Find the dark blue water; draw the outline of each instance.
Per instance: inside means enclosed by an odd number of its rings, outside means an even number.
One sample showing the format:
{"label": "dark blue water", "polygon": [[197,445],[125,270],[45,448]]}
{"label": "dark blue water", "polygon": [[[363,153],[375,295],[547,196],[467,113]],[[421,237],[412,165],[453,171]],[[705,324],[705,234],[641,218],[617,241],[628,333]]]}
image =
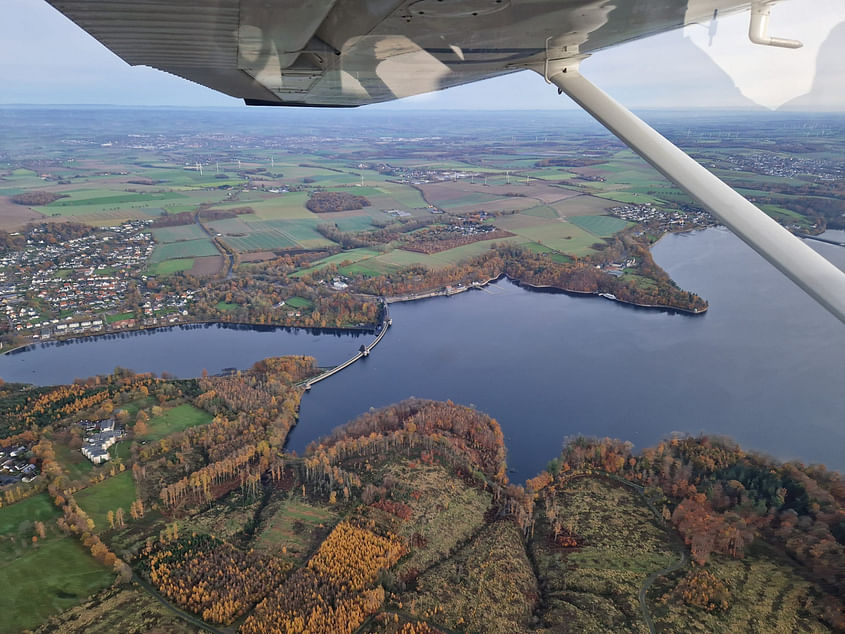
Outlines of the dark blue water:
{"label": "dark blue water", "polygon": [[7,382],[25,382],[43,385],[70,383],[76,378],[109,373],[117,366],[130,368],[138,372],[166,372],[179,377],[197,377],[205,370],[216,375],[226,368],[246,369],[257,361],[272,356],[311,354],[321,367],[333,366],[353,356],[361,344],[372,340],[373,334],[332,333],[269,327],[254,328],[227,324],[206,324],[198,326],[184,326],[77,339],[62,342],[39,344],[0,356],[0,376]]}
{"label": "dark blue water", "polygon": [[[391,306],[394,325],[370,357],[317,385],[303,398],[300,421],[291,436],[288,447],[301,452],[308,443],[364,411],[414,396],[474,405],[497,419],[504,429],[514,481],[531,477],[559,452],[563,438],[579,433],[628,439],[640,447],[653,444],[673,431],[718,433],[732,436],[744,445],[782,458],[824,463],[845,470],[845,328],[726,230],[710,230],[696,234],[667,236],[654,248],[654,256],[682,287],[696,291],[710,301],[710,312],[699,317],[633,308],[599,298],[530,292],[503,280],[482,291]],[[232,367],[245,368],[262,357],[286,354],[313,354],[324,367],[350,358],[370,335],[363,338],[271,329],[252,330],[213,326],[205,328],[165,330],[113,339],[92,339],[0,357],[0,378],[49,384],[113,370],[115,365],[188,377]],[[845,249],[816,242],[812,246],[845,268]]]}
{"label": "dark blue water", "polygon": [[[458,296],[392,306],[393,328],[370,357],[315,387],[303,398],[300,421],[287,446],[301,452],[307,444],[370,406],[380,407],[412,395],[473,405],[497,419],[504,430],[513,480],[529,478],[559,453],[564,437],[581,434],[624,438],[644,448],[674,431],[718,433],[732,436],[744,445],[782,458],[822,462],[839,469],[845,468],[845,328],[725,229],[666,237],[654,248],[654,256],[683,288],[694,289],[709,300],[711,308],[705,316],[689,316],[636,309],[602,299],[530,292],[505,281]],[[845,249],[813,242],[824,254],[845,268]]]}

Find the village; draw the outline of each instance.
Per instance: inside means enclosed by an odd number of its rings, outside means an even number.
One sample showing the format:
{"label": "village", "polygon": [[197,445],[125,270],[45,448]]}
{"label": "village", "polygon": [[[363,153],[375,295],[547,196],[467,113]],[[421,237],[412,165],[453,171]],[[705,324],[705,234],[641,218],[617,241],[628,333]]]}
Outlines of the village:
{"label": "village", "polygon": [[608,213],[621,219],[642,224],[653,230],[657,229],[663,232],[674,232],[716,226],[716,223],[706,211],[691,207],[685,210],[665,209],[655,206],[649,202],[641,204],[628,204],[615,206],[609,209]]}
{"label": "village", "polygon": [[0,448],[0,488],[4,488],[21,482],[28,483],[33,481],[39,474],[36,464],[30,461],[32,455],[30,446],[23,444],[5,448]]}
{"label": "village", "polygon": [[93,229],[90,234],[66,240],[51,239],[46,225],[34,227],[27,233],[25,247],[0,254],[0,309],[6,316],[10,333],[29,337],[35,341],[45,341],[66,335],[83,335],[118,331],[139,326],[151,327],[178,323],[188,315],[188,307],[196,293],[192,290],[164,294],[147,288],[146,266],[156,244],[149,230],[150,220],[132,220],[119,225]]}

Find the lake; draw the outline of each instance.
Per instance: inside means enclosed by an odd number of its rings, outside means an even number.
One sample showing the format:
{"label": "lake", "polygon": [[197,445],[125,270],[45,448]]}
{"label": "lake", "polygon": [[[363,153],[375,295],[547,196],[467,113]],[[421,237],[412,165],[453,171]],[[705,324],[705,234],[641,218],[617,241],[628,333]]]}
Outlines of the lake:
{"label": "lake", "polygon": [[0,356],[0,376],[7,382],[26,382],[42,385],[69,383],[76,378],[112,372],[116,366],[131,368],[137,372],[167,372],[178,377],[197,377],[206,369],[210,374],[218,374],[229,368],[245,369],[260,359],[272,356],[309,354],[316,357],[320,366],[334,366],[353,356],[352,350],[373,339],[373,334],[274,327],[258,327],[228,324],[202,324],[162,328],[38,344]]}
{"label": "lake", "polygon": [[[394,325],[371,356],[312,388],[302,401],[300,424],[292,433],[287,447],[301,452],[307,443],[371,406],[380,407],[412,395],[472,405],[496,418],[504,430],[514,481],[531,477],[559,452],[564,437],[580,434],[615,437],[630,440],[640,447],[650,446],[673,431],[728,434],[745,446],[767,452],[780,458],[822,462],[841,470],[845,467],[845,327],[724,228],[666,237],[654,247],[654,257],[683,288],[694,290],[710,301],[710,311],[699,317],[635,308],[596,297],[530,292],[506,281],[456,296],[390,306]],[[813,241],[812,246],[845,268],[845,249]]]}
{"label": "lake", "polygon": [[[302,399],[300,422],[290,436],[288,447],[299,452],[311,441],[371,407],[384,406],[410,396],[447,400],[476,407],[499,420],[505,435],[513,481],[531,477],[558,453],[564,438],[578,434],[620,437],[645,448],[674,431],[728,434],[747,447],[783,458],[825,463],[842,471],[845,463],[845,328],[725,229],[667,236],[653,248],[655,258],[683,288],[698,292],[711,303],[706,315],[692,316],[635,308],[600,298],[528,291],[506,280],[464,294],[391,306],[393,326],[371,356],[315,386]],[[269,328],[212,326],[168,329],[40,347],[0,358],[0,378],[48,385],[111,370],[117,366],[189,377],[230,367],[245,368],[263,356],[311,353],[323,367],[349,359],[371,335],[337,335]],[[845,249],[813,241],[811,245],[845,269]],[[845,232],[829,232],[830,236],[845,237]]]}

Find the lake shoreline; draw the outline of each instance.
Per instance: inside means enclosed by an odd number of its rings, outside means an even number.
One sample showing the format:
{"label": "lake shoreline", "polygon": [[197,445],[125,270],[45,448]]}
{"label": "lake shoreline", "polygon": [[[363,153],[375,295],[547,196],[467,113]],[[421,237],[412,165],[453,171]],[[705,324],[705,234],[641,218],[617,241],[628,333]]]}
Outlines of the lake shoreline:
{"label": "lake shoreline", "polygon": [[281,330],[285,332],[303,332],[316,335],[334,334],[336,335],[375,334],[379,326],[336,328],[277,325],[246,322],[204,321],[165,325],[145,326],[117,331],[83,334],[40,341],[31,342],[0,352],[0,356],[4,356],[23,353],[39,347],[58,347],[97,340],[120,339],[123,335],[132,336],[151,335],[162,332],[172,331],[177,329],[186,330],[202,329],[215,327],[236,330],[252,330],[262,332]]}
{"label": "lake shoreline", "polygon": [[535,292],[561,293],[579,297],[591,296],[606,299],[637,308],[697,316],[707,313],[708,307],[698,310],[658,304],[642,304],[614,297],[609,297],[605,294],[589,291],[581,291],[549,285],[535,285],[512,277],[503,273],[498,276],[482,282],[475,282],[471,284],[426,291],[414,294],[408,294],[383,298],[386,304],[412,302],[437,297],[449,297],[476,289],[481,290],[490,284],[505,279],[519,286]]}

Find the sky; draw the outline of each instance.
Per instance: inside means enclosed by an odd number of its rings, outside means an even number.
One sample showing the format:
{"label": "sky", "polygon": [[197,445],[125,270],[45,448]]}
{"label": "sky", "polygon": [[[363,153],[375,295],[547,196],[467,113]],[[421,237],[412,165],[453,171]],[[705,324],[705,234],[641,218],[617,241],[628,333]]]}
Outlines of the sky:
{"label": "sky", "polygon": [[[845,6],[843,0],[790,0],[773,7],[770,34],[802,40],[804,47],[796,52],[753,45],[747,39],[748,13],[720,18],[714,24],[698,25],[600,51],[582,63],[582,73],[622,103],[633,108],[795,108],[845,111]],[[206,106],[241,106],[243,102],[147,67],[131,67],[42,0],[1,0],[0,13],[0,104],[84,104]],[[524,72],[367,108],[412,109],[554,109],[577,107],[534,73]]]}

